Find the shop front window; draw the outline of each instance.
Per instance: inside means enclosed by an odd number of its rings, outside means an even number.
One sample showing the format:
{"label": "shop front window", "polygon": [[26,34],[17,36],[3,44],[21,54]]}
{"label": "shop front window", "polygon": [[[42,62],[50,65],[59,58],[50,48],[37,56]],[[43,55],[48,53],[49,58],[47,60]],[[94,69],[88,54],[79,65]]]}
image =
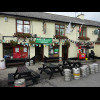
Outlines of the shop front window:
{"label": "shop front window", "polygon": [[59,46],[55,46],[51,45],[49,47],[49,57],[59,57]]}

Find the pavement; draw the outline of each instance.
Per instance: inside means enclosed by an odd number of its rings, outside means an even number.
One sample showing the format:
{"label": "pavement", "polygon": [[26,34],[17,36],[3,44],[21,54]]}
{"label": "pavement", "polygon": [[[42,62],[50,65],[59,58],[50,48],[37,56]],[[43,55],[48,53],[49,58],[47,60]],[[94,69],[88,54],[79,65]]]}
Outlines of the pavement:
{"label": "pavement", "polygon": [[[90,74],[88,77],[82,78],[82,76],[80,80],[76,80],[72,79],[70,82],[66,82],[64,79],[64,76],[61,76],[60,73],[58,73],[54,74],[54,75],[50,81],[49,79],[49,75],[48,75],[44,73],[40,75],[40,79],[38,80],[38,84],[31,85],[28,87],[100,87],[100,72],[97,73],[95,74]],[[8,86],[8,74],[11,73],[15,73],[15,72],[17,68],[17,66],[13,67],[7,68],[3,70],[0,70],[0,87],[10,87],[12,86]],[[42,63],[41,62],[39,63],[34,64],[36,65],[27,66],[28,68],[33,70],[37,72],[38,73],[39,73],[41,72],[37,69],[41,67],[42,67]],[[100,71],[100,60],[98,60],[95,62],[99,64],[99,71]]]}

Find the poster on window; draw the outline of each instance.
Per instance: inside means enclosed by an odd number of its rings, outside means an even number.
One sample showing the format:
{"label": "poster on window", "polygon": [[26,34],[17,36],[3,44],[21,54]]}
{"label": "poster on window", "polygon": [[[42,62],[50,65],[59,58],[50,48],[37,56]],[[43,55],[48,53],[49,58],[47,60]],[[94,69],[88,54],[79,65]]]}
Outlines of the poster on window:
{"label": "poster on window", "polygon": [[59,50],[60,49],[54,49],[54,53],[57,54],[58,54]]}
{"label": "poster on window", "polygon": [[24,52],[27,52],[27,48],[24,48]]}
{"label": "poster on window", "polygon": [[19,52],[19,48],[15,48],[15,51],[16,53]]}

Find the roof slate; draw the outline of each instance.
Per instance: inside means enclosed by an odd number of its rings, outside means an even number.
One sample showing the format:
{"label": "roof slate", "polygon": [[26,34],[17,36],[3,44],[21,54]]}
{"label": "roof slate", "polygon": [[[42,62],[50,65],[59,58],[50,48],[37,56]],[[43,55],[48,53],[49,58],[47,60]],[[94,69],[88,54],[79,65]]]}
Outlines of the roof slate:
{"label": "roof slate", "polygon": [[83,23],[88,26],[93,26],[100,27],[100,22],[89,20],[83,19],[85,20],[73,17],[64,16],[60,15],[52,14],[41,12],[0,12],[0,15],[8,15],[13,16],[26,17],[40,19],[48,20],[52,21],[56,21],[60,22],[58,21],[68,23],[71,21],[73,23],[74,23],[78,24]]}

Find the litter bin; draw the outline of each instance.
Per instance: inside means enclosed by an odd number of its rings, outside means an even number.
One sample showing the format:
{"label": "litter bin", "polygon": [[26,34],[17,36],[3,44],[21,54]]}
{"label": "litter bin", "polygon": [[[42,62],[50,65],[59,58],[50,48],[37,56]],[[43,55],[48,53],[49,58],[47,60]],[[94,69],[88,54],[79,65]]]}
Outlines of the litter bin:
{"label": "litter bin", "polygon": [[0,58],[0,70],[3,69],[7,68],[5,66],[5,59],[4,58]]}

